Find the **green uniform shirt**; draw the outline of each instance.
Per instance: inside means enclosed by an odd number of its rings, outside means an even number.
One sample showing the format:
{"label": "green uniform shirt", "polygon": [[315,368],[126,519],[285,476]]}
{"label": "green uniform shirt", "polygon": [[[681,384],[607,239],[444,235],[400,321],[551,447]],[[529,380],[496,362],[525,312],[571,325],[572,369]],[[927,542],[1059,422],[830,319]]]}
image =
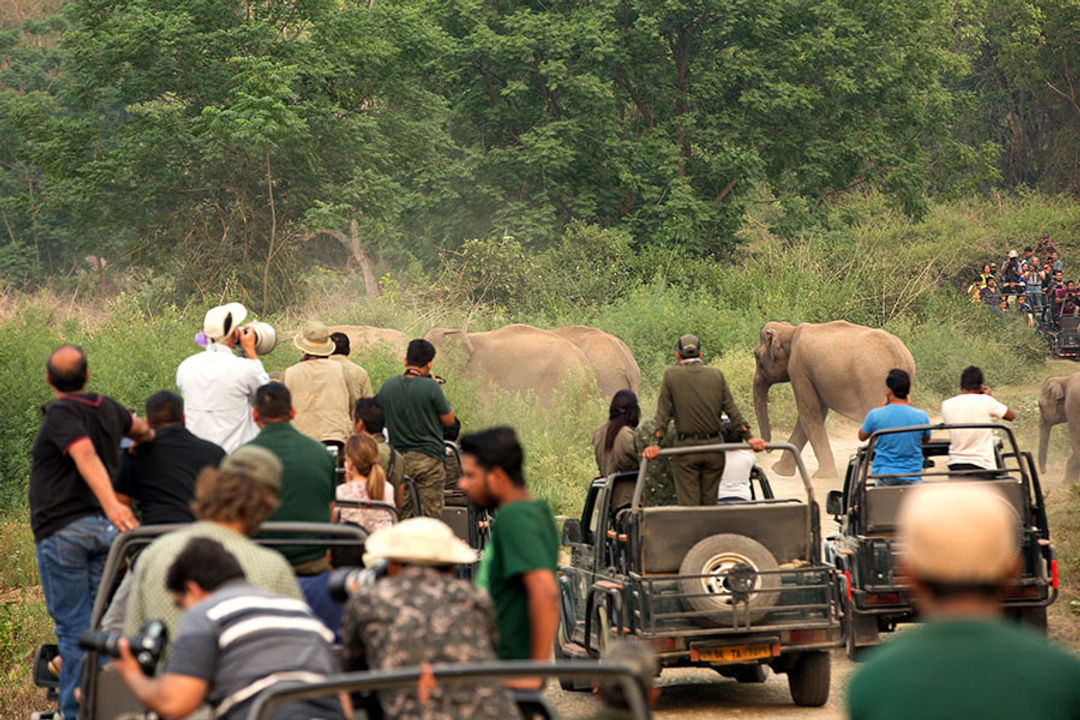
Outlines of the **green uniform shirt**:
{"label": "green uniform shirt", "polygon": [[917,718],[921,720],[956,720],[964,718],[987,720],[1023,718],[1029,720],[1080,718],[1080,660],[1049,644],[1046,640],[1018,626],[1004,621],[950,619],[934,621],[875,650],[851,680],[848,699],[850,720],[884,720]]}
{"label": "green uniform shirt", "polygon": [[391,446],[402,454],[412,451],[419,452],[445,462],[445,451],[443,441],[443,427],[440,417],[451,412],[451,407],[438,383],[429,377],[418,377],[402,375],[395,375],[385,380],[378,393],[377,398],[383,410]]}
{"label": "green uniform shirt", "polygon": [[[669,367],[665,373],[658,401],[654,427],[667,427],[670,420],[674,419],[677,433],[687,435],[702,435],[720,433],[722,424],[721,415],[727,413],[733,428],[740,428],[746,423],[733,399],[723,374],[718,368],[698,363],[689,363]],[[717,442],[723,441],[718,437]]]}
{"label": "green uniform shirt", "polygon": [[[336,464],[325,445],[299,432],[288,421],[267,424],[250,444],[264,447],[277,455],[283,464],[279,507],[267,521],[296,521],[330,523],[330,505],[336,497]],[[286,546],[277,548],[293,566],[324,557],[328,548],[323,546]]]}
{"label": "green uniform shirt", "polygon": [[540,501],[518,501],[499,508],[494,515],[493,527],[477,577],[477,583],[488,590],[495,604],[498,627],[497,657],[506,660],[531,658],[531,631],[527,603],[527,593],[521,576],[534,570],[545,569],[555,572],[559,546],[553,514],[547,503]]}

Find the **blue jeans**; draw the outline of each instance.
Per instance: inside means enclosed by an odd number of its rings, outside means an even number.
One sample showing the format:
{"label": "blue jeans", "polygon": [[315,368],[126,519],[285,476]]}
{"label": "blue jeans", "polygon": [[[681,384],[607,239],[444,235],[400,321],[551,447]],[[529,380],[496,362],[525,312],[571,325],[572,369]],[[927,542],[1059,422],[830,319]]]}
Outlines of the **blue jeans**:
{"label": "blue jeans", "polygon": [[298,576],[297,580],[305,600],[311,608],[313,613],[335,635],[335,640],[340,640],[339,632],[344,612],[344,606],[336,602],[330,597],[328,589],[328,580],[331,573],[325,572],[311,576]]}
{"label": "blue jeans", "polygon": [[91,613],[110,546],[117,533],[115,527],[103,516],[93,515],[79,518],[37,544],[36,549],[39,572],[48,611],[53,619],[62,663],[60,682],[60,708],[66,720],[75,720],[77,713],[77,705],[74,695],[79,679],[84,653],[77,645],[79,635],[90,627]]}

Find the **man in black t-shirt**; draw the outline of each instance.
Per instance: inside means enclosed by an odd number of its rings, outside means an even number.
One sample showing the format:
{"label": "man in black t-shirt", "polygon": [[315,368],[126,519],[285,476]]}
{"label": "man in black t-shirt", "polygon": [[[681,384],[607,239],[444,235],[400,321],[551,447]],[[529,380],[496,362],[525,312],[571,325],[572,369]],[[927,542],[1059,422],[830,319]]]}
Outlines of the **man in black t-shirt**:
{"label": "man in black t-shirt", "polygon": [[76,345],[63,345],[52,352],[46,364],[46,379],[56,398],[43,408],[44,418],[33,447],[29,487],[31,525],[36,545],[36,556],[47,608],[54,621],[62,663],[60,678],[60,708],[65,718],[76,718],[77,704],[74,695],[83,655],[77,644],[78,635],[89,627],[90,615],[110,545],[118,530],[126,531],[139,525],[129,508],[118,500],[110,481],[119,459],[119,442],[126,436],[140,443],[154,439],[154,430],[113,399],[84,390],[89,376],[85,354]]}
{"label": "man in black t-shirt", "polygon": [[114,481],[114,488],[122,502],[136,501],[142,524],[185,523],[195,521],[190,504],[193,498],[196,476],[204,467],[217,467],[225,454],[224,450],[212,442],[196,437],[184,425],[183,399],[178,395],[164,390],[151,395],[146,402],[146,419],[157,434],[154,442],[138,447],[135,453],[126,454],[121,460],[119,470]]}

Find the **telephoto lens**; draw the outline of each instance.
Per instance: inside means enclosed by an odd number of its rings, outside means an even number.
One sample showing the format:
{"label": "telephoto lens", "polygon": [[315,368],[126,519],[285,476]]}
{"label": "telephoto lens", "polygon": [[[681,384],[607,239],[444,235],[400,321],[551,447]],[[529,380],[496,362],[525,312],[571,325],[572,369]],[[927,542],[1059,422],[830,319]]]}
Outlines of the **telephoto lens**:
{"label": "telephoto lens", "polygon": [[[156,620],[150,620],[143,623],[138,634],[128,638],[131,651],[144,673],[149,676],[154,674],[159,659],[168,639],[167,627],[161,622]],[[120,658],[119,642],[123,635],[100,631],[86,630],[79,636],[78,643],[81,649],[94,651],[113,658]]]}
{"label": "telephoto lens", "polygon": [[270,324],[259,321],[254,321],[244,326],[245,329],[249,329],[255,334],[255,353],[260,356],[269,354],[276,346],[276,331]]}
{"label": "telephoto lens", "polygon": [[372,585],[387,574],[388,563],[384,560],[369,568],[343,568],[332,573],[327,582],[327,590],[332,600],[337,603],[342,604],[362,587]]}

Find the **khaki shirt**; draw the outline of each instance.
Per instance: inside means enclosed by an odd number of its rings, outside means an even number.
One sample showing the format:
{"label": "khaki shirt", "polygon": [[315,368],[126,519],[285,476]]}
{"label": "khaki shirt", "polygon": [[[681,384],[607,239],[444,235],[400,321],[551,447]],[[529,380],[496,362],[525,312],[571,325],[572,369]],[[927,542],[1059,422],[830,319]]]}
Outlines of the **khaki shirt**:
{"label": "khaki shirt", "polygon": [[620,428],[610,450],[604,449],[605,441],[610,421],[597,428],[593,435],[593,444],[598,468],[601,475],[605,477],[617,472],[637,469],[639,465],[639,455],[635,448],[634,429],[626,425]]}
{"label": "khaki shirt", "polygon": [[666,427],[670,420],[674,419],[677,433],[681,435],[702,435],[717,434],[716,442],[722,442],[720,435],[722,423],[721,415],[727,413],[733,428],[741,429],[746,423],[733,399],[723,374],[720,369],[699,363],[688,363],[669,367],[665,373],[659,397],[655,419],[655,427]]}
{"label": "khaki shirt", "polygon": [[295,415],[292,424],[300,432],[318,441],[335,441],[344,443],[352,431],[349,395],[344,372],[341,365],[327,358],[315,358],[302,361],[286,369],[283,376],[283,382],[290,391]]}
{"label": "khaki shirt", "polygon": [[404,461],[400,454],[384,441],[383,435],[374,436],[378,445],[380,455],[378,462],[386,475],[388,481],[394,487],[396,497],[404,481]]}
{"label": "khaki shirt", "polygon": [[349,360],[346,355],[335,354],[329,357],[342,367],[344,374],[349,397],[349,411],[350,417],[358,399],[374,397],[374,391],[368,373],[365,369]]}

